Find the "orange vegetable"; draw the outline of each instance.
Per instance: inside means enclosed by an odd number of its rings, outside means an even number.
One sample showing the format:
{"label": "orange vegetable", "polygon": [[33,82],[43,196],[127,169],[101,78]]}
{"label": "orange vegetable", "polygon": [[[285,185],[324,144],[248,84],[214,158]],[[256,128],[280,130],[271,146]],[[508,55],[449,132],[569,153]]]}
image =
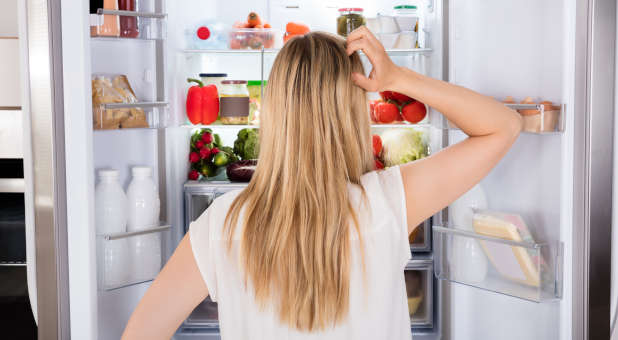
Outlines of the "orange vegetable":
{"label": "orange vegetable", "polygon": [[292,35],[306,34],[310,31],[309,27],[305,24],[292,22],[288,22],[286,26],[286,32]]}
{"label": "orange vegetable", "polygon": [[263,29],[264,28],[263,25],[259,24],[260,25],[256,25],[252,28],[259,29]]}
{"label": "orange vegetable", "polygon": [[283,37],[284,43],[284,44],[289,40],[294,37],[302,35],[303,34],[292,34],[286,33],[286,35],[285,33]]}
{"label": "orange vegetable", "polygon": [[266,28],[272,28],[272,26],[268,23],[264,23],[263,27]]}
{"label": "orange vegetable", "polygon": [[261,19],[257,13],[253,12],[250,12],[248,16],[247,22],[250,28],[253,28],[258,25],[262,25],[262,23]]}

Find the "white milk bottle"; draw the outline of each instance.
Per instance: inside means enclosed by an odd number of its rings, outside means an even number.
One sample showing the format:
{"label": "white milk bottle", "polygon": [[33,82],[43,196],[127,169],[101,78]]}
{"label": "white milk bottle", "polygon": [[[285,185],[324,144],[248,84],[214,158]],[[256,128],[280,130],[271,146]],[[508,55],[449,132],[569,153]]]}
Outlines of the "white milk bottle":
{"label": "white milk bottle", "polygon": [[[99,178],[99,182],[95,188],[95,219],[96,231],[98,235],[126,232],[127,216],[127,199],[123,190],[118,181],[118,171],[111,169],[105,169],[98,172]],[[126,239],[106,240],[101,239],[98,243],[99,252],[98,261],[99,261],[98,270],[99,284],[107,288],[112,288],[127,283],[130,277],[129,246]]]}
{"label": "white milk bottle", "polygon": [[[127,191],[129,211],[128,216],[128,231],[138,231],[153,228],[159,226],[160,202],[156,185],[152,177],[152,168],[143,166],[137,166],[132,168],[132,173],[133,177]],[[152,279],[156,276],[161,267],[161,237],[160,233],[150,233],[148,234],[134,236],[130,238],[130,245],[132,277],[132,281],[136,282],[140,282]]]}

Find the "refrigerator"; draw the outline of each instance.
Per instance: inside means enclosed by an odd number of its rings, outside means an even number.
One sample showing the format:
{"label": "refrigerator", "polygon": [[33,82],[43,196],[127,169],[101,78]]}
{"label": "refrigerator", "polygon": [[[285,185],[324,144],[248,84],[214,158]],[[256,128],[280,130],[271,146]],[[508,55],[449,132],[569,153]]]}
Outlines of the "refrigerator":
{"label": "refrigerator", "polygon": [[[502,101],[511,95],[517,102],[507,105],[520,110],[539,110],[544,120],[551,116],[539,102],[552,101],[555,124],[536,132],[523,132],[506,156],[480,183],[489,209],[521,216],[534,238],[522,241],[460,229],[454,222],[452,207],[444,209],[422,224],[419,240],[411,243],[413,257],[404,270],[411,305],[416,307],[410,321],[413,339],[591,339],[610,338],[610,289],[613,126],[615,70],[616,6],[613,1],[533,0],[466,1],[462,0],[366,0],[350,1],[264,0],[254,1],[140,0],[136,12],[119,12],[112,9],[92,9],[83,1],[26,0],[19,7],[21,47],[25,59],[22,72],[24,124],[24,161],[26,188],[27,267],[33,307],[36,311],[40,339],[119,339],[126,322],[155,275],[106,284],[104,255],[99,251],[117,241],[156,235],[161,266],[169,257],[191,223],[219,194],[243,185],[224,182],[187,181],[190,136],[197,127],[186,122],[187,77],[198,77],[199,73],[227,73],[229,79],[266,80],[280,46],[287,21],[305,22],[314,30],[335,31],[339,8],[363,8],[363,15],[388,20],[395,5],[416,4],[420,18],[418,48],[386,49],[394,62],[423,74],[461,85]],[[134,233],[97,234],[94,221],[96,172],[111,167],[119,171],[120,183],[125,189],[131,180],[131,166],[151,166],[161,202],[160,226]],[[226,46],[206,50],[191,42],[198,26],[220,23],[228,30],[235,21],[243,21],[251,10],[257,12],[275,28],[275,48],[234,50]],[[466,136],[432,108],[420,124],[371,125],[376,134],[394,128],[409,128],[424,131],[432,154]],[[208,300],[198,306],[176,332],[176,339],[219,339],[216,307]],[[93,78],[126,76],[137,102],[94,105]],[[102,36],[95,28],[120,15],[119,19],[137,23],[137,37]],[[103,129],[102,113],[123,110],[143,119],[138,127]],[[519,254],[509,258],[529,266],[522,280],[512,279],[497,254]],[[226,145],[232,145],[241,126],[210,126]],[[483,277],[469,274],[479,266],[472,256],[486,258]],[[518,104],[531,96],[536,104]]]}

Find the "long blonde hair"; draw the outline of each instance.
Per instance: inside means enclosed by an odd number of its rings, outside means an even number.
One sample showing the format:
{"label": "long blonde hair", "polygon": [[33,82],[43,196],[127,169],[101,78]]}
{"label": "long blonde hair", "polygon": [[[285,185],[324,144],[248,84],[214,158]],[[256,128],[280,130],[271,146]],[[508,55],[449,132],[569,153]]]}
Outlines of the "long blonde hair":
{"label": "long blonde hair", "polygon": [[246,280],[251,283],[257,301],[263,308],[268,304],[274,305],[281,321],[296,329],[310,331],[332,327],[347,316],[349,303],[350,257],[350,227],[351,221],[360,237],[358,220],[348,196],[348,183],[360,184],[361,175],[373,169],[366,92],[351,82],[351,72],[364,72],[358,54],[347,55],[343,39],[322,32],[313,32],[287,42],[274,61],[265,94],[259,134],[260,150],[257,168],[249,184],[234,201],[227,215],[225,228],[230,244],[242,209],[244,215],[240,254]]}

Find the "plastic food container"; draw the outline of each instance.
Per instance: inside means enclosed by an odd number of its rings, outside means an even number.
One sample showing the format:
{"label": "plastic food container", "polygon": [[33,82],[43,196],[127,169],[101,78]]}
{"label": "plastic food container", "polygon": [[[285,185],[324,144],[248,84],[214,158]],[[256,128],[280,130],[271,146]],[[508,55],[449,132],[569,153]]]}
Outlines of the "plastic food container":
{"label": "plastic food container", "polygon": [[389,34],[401,32],[395,20],[395,17],[391,16],[383,15],[378,15],[378,19],[380,26],[380,33],[384,33]]}
{"label": "plastic food container", "polygon": [[356,29],[366,24],[363,14],[363,8],[339,8],[339,16],[337,19],[337,33],[343,37],[347,37],[347,35]]}
{"label": "plastic food container", "polygon": [[379,34],[379,39],[383,45],[385,49],[391,49],[395,48],[396,45],[399,37],[399,33],[383,33]]}
{"label": "plastic food container", "polygon": [[266,86],[267,81],[255,80],[249,80],[247,84],[249,95],[250,104],[249,112],[249,116],[248,120],[250,124],[255,125],[259,125],[259,116],[261,108],[262,89],[262,85]]}
{"label": "plastic food container", "polygon": [[280,48],[282,40],[281,34],[278,30],[270,29],[234,28],[229,32],[229,49],[253,49],[255,50],[264,49]]}
{"label": "plastic food container", "polygon": [[413,31],[418,33],[418,27],[419,17],[417,7],[413,5],[400,5],[394,7],[395,16],[395,20],[398,27],[401,31]]}
{"label": "plastic food container", "polygon": [[221,82],[227,77],[227,73],[200,73],[199,75],[201,80],[204,84],[204,86],[208,85],[213,84],[217,86],[217,90],[221,88]]}
{"label": "plastic food container", "polygon": [[[543,113],[542,111],[535,109],[522,109],[517,111],[522,115],[523,123],[523,131],[536,133],[543,132],[551,132],[556,131],[560,113],[560,106],[555,106],[549,101],[540,102],[544,107]],[[524,102],[524,104],[535,104],[530,102]]]}
{"label": "plastic food container", "polygon": [[248,124],[250,101],[249,93],[246,80],[223,80],[219,91],[220,101],[220,112],[219,117],[221,123],[224,124],[237,125]]}
{"label": "plastic food container", "polygon": [[402,31],[399,35],[396,43],[395,46],[396,49],[409,49],[416,48],[417,44],[417,33],[413,31]]}

